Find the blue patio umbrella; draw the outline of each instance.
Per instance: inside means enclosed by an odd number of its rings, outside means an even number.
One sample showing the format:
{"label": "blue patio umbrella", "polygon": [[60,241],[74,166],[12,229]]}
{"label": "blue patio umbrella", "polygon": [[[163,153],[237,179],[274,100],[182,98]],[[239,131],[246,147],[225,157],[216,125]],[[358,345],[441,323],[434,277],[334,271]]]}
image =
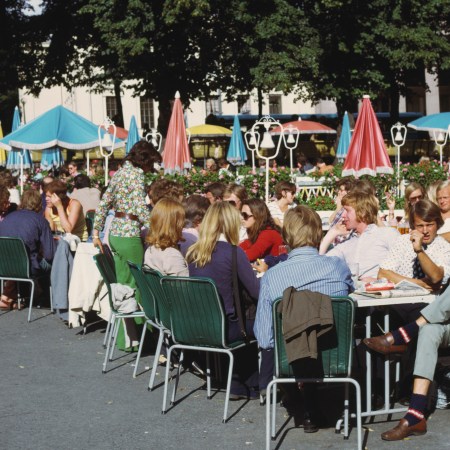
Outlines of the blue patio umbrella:
{"label": "blue patio umbrella", "polygon": [[243,140],[239,119],[237,115],[235,115],[234,120],[231,139],[230,142],[226,158],[231,164],[236,165],[245,165],[245,161],[247,160],[247,155],[245,147]]}
{"label": "blue patio umbrella", "polygon": [[410,122],[407,126],[420,131],[439,132],[441,131],[445,133],[450,125],[450,112],[442,112],[444,113],[433,114],[425,116]]}
{"label": "blue patio umbrella", "polygon": [[350,146],[351,134],[350,125],[347,111],[346,111],[343,118],[342,127],[338,145],[336,156],[341,163],[347,155],[349,146]]}
{"label": "blue patio umbrella", "polygon": [[[28,149],[24,148],[20,149],[12,149],[8,154],[6,166],[9,169],[32,168],[32,163],[31,156]],[[19,129],[21,125],[20,115],[19,108],[16,106],[14,110],[12,126],[12,132],[13,132]]]}
{"label": "blue patio umbrella", "polygon": [[140,141],[141,139],[136,122],[135,116],[133,115],[132,114],[128,131],[128,135],[126,143],[126,154],[128,154],[131,149],[134,145],[136,143]]}
{"label": "blue patio umbrella", "polygon": [[[89,150],[99,147],[98,132],[98,126],[81,116],[69,110],[62,106],[57,106],[34,119],[11,133],[0,140],[0,147],[9,150],[29,149],[35,151],[40,151],[57,147],[60,149],[79,150]],[[114,149],[126,146],[124,141],[116,138],[114,145]],[[100,129],[100,134],[102,138],[106,132],[104,129]]]}

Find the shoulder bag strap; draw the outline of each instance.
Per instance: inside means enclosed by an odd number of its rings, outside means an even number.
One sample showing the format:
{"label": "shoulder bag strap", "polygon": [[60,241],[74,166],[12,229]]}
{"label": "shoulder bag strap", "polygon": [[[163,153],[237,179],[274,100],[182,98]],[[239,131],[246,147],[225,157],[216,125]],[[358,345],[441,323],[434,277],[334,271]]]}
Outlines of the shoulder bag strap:
{"label": "shoulder bag strap", "polygon": [[244,321],[243,317],[238,284],[237,265],[237,248],[234,244],[232,247],[232,268],[233,290],[233,295],[234,299],[235,311],[238,317],[240,327],[242,336],[243,336],[244,340],[248,341],[250,339],[247,335]]}

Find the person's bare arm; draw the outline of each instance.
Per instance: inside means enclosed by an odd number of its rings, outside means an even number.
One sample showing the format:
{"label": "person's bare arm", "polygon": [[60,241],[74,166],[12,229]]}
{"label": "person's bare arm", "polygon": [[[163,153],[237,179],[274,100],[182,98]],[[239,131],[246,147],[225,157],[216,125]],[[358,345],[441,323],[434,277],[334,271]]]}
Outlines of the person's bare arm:
{"label": "person's bare arm", "polygon": [[434,288],[430,285],[424,280],[411,278],[403,276],[395,272],[388,270],[380,268],[378,274],[378,279],[384,278],[391,282],[396,284],[403,280],[406,280],[424,288],[431,290]]}
{"label": "person's bare arm", "polygon": [[63,204],[62,203],[60,198],[56,194],[52,194],[52,203],[57,209],[61,224],[62,227],[66,233],[71,233],[75,226],[79,218],[82,213],[82,207],[79,201],[73,199],[70,206],[70,211],[68,215],[67,214]]}

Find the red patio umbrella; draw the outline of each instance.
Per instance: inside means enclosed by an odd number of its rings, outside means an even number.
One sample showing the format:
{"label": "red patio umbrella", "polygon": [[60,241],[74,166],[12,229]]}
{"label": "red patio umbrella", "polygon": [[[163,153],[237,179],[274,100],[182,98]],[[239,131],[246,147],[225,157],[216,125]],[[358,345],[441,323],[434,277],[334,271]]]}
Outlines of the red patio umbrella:
{"label": "red patio umbrella", "polygon": [[[128,131],[122,127],[116,126],[116,137],[122,140],[126,140],[128,136]],[[112,124],[108,129],[108,133],[112,135],[114,134],[114,130]]]}
{"label": "red patio umbrella", "polygon": [[[336,131],[329,127],[320,123],[313,121],[301,120],[289,122],[282,125],[284,129],[292,127],[298,130],[300,134],[319,134],[323,133],[328,134],[336,134]],[[274,127],[270,132],[270,134],[275,135],[279,135],[281,131],[280,127]]]}
{"label": "red patio umbrella", "polygon": [[185,126],[183,111],[178,90],[175,95],[175,99],[167,133],[166,140],[162,157],[163,161],[164,173],[175,173],[173,172],[184,173],[191,167],[191,161]]}
{"label": "red patio umbrella", "polygon": [[385,173],[392,174],[393,170],[385,145],[380,127],[368,95],[364,95],[361,109],[359,113],[351,139],[347,156],[345,160],[343,169],[342,176],[347,176],[351,175],[358,177],[365,175],[376,176],[377,173]]}

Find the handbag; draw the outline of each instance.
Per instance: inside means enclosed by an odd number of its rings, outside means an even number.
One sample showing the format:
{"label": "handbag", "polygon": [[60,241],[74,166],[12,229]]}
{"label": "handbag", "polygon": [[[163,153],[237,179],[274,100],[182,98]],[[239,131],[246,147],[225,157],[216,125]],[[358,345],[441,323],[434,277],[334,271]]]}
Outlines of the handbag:
{"label": "handbag", "polygon": [[[245,324],[246,320],[253,320],[256,316],[256,305],[245,289],[240,290],[237,272],[237,248],[234,244],[232,247],[232,270],[233,292],[234,302],[236,314],[238,318],[241,333],[245,341],[250,341],[250,338],[247,333]],[[242,293],[243,300],[241,297],[241,291]]]}

